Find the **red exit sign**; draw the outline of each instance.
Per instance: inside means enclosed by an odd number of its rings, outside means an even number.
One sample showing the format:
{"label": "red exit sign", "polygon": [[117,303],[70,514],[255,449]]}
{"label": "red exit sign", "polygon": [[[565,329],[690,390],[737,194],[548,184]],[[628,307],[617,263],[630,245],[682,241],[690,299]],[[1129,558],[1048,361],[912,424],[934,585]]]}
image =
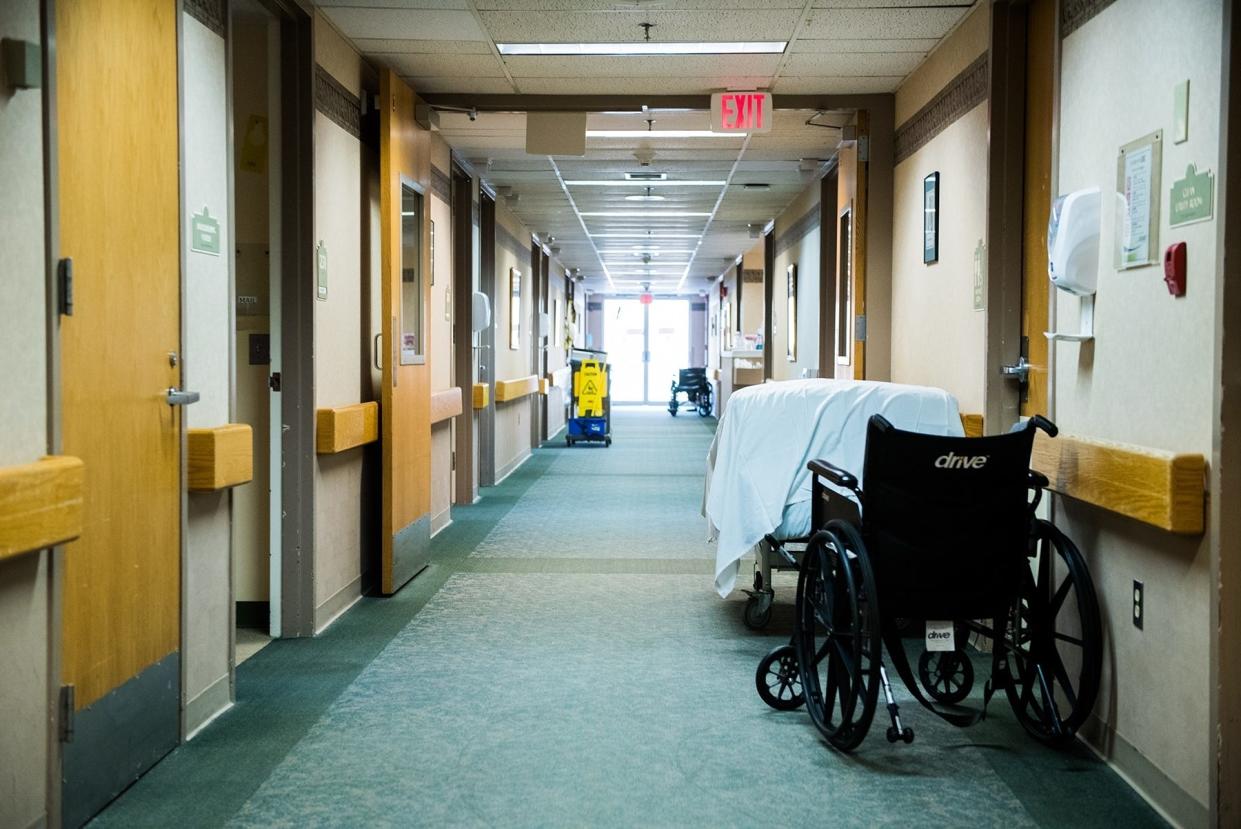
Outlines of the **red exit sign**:
{"label": "red exit sign", "polygon": [[763,133],[770,131],[772,123],[772,95],[766,92],[744,91],[713,93],[712,98],[712,130],[718,132],[740,132]]}

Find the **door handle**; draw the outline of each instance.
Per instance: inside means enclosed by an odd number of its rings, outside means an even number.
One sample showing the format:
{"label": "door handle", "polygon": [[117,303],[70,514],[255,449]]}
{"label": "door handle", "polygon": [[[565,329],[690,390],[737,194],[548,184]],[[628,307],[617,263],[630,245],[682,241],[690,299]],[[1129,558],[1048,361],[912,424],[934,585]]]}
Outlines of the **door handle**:
{"label": "door handle", "polygon": [[373,344],[373,358],[374,368],[379,371],[382,371],[381,361],[381,354],[379,348],[379,343],[382,336],[382,332],[375,334]]}
{"label": "door handle", "polygon": [[1001,374],[1006,377],[1015,378],[1019,383],[1024,385],[1028,383],[1031,364],[1026,359],[1024,355],[1019,357],[1018,361],[1014,364],[1001,366]]}
{"label": "door handle", "polygon": [[193,391],[186,391],[178,389],[174,387],[167,388],[166,400],[169,406],[179,406],[188,405],[199,401],[200,397],[200,393]]}

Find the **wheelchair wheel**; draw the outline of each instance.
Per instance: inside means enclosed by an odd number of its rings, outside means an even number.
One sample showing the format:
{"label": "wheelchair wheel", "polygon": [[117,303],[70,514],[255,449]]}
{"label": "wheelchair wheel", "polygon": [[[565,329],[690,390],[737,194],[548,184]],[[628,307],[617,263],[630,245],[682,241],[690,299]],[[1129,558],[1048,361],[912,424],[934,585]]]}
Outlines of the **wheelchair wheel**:
{"label": "wheelchair wheel", "polygon": [[1009,616],[1005,630],[1006,665],[1010,681],[1005,684],[1009,702],[1023,727],[1034,736],[1051,744],[1069,740],[1085,722],[1094,705],[1099,688],[1102,663],[1102,632],[1097,598],[1084,558],[1071,540],[1049,522],[1037,520],[1032,535],[1033,558],[1022,573],[1023,581],[1018,601]]}
{"label": "wheelchair wheel", "polygon": [[815,725],[833,747],[848,752],[862,743],[873,717],[879,688],[879,670],[881,653],[880,620],[872,572],[862,539],[850,525],[835,520],[814,536],[803,557],[796,597],[794,642],[807,710]]}
{"label": "wheelchair wheel", "polygon": [[709,417],[712,411],[712,399],[710,393],[699,393],[697,403],[697,410],[700,417]]}
{"label": "wheelchair wheel", "polygon": [[973,666],[967,654],[961,650],[934,652],[924,650],[918,661],[918,678],[928,695],[937,701],[946,704],[957,704],[964,700],[969,694],[973,686],[974,678]]}
{"label": "wheelchair wheel", "polygon": [[774,709],[784,711],[794,710],[805,703],[797,663],[796,652],[792,646],[784,645],[774,649],[760,662],[755,677],[758,694],[765,703]]}

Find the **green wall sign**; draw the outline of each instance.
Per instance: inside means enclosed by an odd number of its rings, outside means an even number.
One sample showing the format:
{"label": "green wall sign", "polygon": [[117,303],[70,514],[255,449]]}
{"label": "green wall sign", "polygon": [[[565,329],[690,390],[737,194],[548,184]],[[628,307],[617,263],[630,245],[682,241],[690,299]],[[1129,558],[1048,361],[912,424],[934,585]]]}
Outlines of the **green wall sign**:
{"label": "green wall sign", "polygon": [[325,242],[321,241],[317,244],[316,253],[317,275],[317,299],[321,301],[326,301],[328,294],[328,277],[327,250]]}
{"label": "green wall sign", "polygon": [[220,256],[220,234],[219,221],[209,215],[208,209],[205,205],[201,214],[193,214],[191,218],[191,251]]}
{"label": "green wall sign", "polygon": [[1187,168],[1185,178],[1174,182],[1171,191],[1170,226],[1176,226],[1198,221],[1211,219],[1213,215],[1213,175],[1209,170],[1198,174],[1194,165],[1190,164]]}

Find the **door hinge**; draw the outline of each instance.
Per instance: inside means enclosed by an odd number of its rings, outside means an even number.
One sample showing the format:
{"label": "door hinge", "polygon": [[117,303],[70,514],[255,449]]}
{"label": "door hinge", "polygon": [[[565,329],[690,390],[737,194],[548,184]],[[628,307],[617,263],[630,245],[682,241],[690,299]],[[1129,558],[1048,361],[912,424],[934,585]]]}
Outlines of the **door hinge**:
{"label": "door hinge", "polygon": [[864,135],[858,138],[857,143],[858,160],[862,162],[869,162],[869,137]]}
{"label": "door hinge", "polygon": [[281,372],[272,372],[269,377],[269,387],[272,391],[279,392],[281,391]]}
{"label": "door hinge", "polygon": [[72,742],[74,737],[75,695],[75,688],[72,684],[61,686],[59,694],[58,714],[59,728],[59,737],[61,742],[68,743]]}
{"label": "door hinge", "polygon": [[65,258],[58,261],[57,271],[59,302],[59,313],[65,316],[72,316],[74,308],[73,283],[73,266],[71,258]]}
{"label": "door hinge", "polygon": [[450,469],[455,471],[456,467],[456,457],[455,450],[450,453]]}
{"label": "door hinge", "polygon": [[865,342],[867,338],[867,319],[865,315],[857,315],[855,319],[854,340],[861,342]]}

